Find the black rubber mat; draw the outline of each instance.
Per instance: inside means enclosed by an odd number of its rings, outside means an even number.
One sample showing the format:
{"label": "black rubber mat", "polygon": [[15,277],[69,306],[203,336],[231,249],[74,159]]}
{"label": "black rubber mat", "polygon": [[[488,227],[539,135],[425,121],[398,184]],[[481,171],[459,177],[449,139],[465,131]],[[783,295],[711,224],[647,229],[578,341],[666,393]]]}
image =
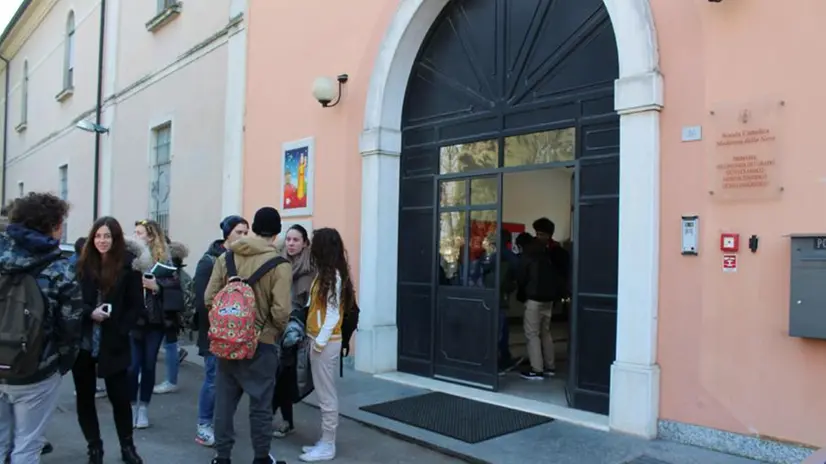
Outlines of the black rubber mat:
{"label": "black rubber mat", "polygon": [[362,410],[419,428],[472,444],[554,421],[550,418],[437,392],[425,394],[361,407]]}
{"label": "black rubber mat", "polygon": [[656,459],[646,455],[642,455],[631,460],[626,462],[625,464],[671,464],[662,460]]}

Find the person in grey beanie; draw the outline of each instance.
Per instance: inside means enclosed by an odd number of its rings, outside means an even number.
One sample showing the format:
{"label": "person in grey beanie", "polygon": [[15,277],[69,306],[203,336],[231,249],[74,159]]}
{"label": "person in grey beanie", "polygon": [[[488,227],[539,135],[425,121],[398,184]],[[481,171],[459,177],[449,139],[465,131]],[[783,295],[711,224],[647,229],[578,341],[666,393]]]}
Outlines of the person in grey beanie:
{"label": "person in grey beanie", "polygon": [[198,418],[196,442],[204,446],[211,447],[215,443],[213,421],[215,398],[216,359],[209,351],[209,343],[207,335],[209,330],[209,321],[207,309],[204,300],[204,296],[216,259],[225,252],[228,246],[248,234],[249,224],[242,216],[232,215],[223,219],[219,225],[223,238],[213,241],[197,264],[196,271],[193,280],[195,295],[195,305],[196,309],[193,326],[198,328],[198,343],[199,355],[204,358],[205,375],[199,395]]}

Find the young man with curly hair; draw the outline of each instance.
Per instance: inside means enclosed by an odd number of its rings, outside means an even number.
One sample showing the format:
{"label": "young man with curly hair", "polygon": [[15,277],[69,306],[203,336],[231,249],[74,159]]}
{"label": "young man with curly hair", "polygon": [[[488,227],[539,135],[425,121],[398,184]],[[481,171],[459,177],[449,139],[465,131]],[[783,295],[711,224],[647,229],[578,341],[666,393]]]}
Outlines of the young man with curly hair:
{"label": "young man with curly hair", "polygon": [[[39,463],[44,440],[43,432],[57,402],[61,377],[71,369],[78,351],[83,310],[74,267],[62,256],[59,244],[69,204],[52,194],[32,192],[14,201],[8,213],[8,223],[5,232],[0,233],[0,288],[15,295],[15,298],[0,298],[0,322],[7,331],[13,331],[21,342],[0,344],[0,456],[10,456],[10,464]],[[20,304],[19,296],[25,296],[25,304]]]}

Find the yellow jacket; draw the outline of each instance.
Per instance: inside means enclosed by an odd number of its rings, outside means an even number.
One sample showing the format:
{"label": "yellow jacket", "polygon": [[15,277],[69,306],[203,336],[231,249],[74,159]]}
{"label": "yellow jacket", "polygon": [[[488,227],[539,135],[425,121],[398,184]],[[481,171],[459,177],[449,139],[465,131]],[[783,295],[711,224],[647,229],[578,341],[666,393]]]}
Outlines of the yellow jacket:
{"label": "yellow jacket", "polygon": [[309,309],[307,317],[306,334],[314,340],[317,350],[323,349],[329,341],[341,341],[341,329],[342,317],[341,292],[342,282],[340,276],[337,272],[335,287],[330,289],[330,294],[324,299],[318,290],[318,282],[316,278],[311,286],[309,301]]}

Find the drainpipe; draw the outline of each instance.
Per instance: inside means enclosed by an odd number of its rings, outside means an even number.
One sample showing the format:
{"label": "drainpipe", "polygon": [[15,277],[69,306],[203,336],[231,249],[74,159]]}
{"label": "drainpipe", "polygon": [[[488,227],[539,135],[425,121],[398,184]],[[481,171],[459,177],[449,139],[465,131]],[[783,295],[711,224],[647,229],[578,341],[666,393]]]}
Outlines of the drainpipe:
{"label": "drainpipe", "polygon": [[[98,60],[97,81],[97,99],[95,113],[95,122],[100,128],[102,116],[103,89],[104,49],[105,42],[106,10],[106,0],[101,0]],[[94,165],[93,196],[93,220],[97,220],[99,213],[100,169],[100,161],[102,138],[102,132],[95,130],[95,137]],[[5,179],[5,169],[3,175]]]}
{"label": "drainpipe", "polygon": [[2,158],[2,180],[0,184],[0,205],[3,206],[6,204],[6,170],[8,147],[8,131],[9,123],[8,119],[9,111],[9,96],[10,74],[10,60],[0,56],[0,60],[5,64],[5,78],[3,118],[3,135]]}

